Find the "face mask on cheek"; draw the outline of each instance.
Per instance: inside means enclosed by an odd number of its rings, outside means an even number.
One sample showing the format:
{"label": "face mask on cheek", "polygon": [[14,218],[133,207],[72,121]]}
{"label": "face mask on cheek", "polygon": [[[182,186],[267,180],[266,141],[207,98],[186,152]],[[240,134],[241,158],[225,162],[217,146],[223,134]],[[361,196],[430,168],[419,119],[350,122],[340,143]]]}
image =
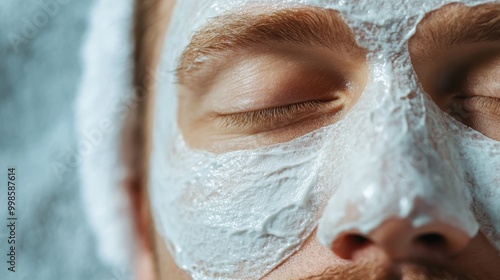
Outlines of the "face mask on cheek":
{"label": "face mask on cheek", "polygon": [[[154,131],[154,147],[151,160],[150,197],[157,230],[164,238],[177,264],[197,279],[258,279],[296,252],[317,226],[318,239],[328,247],[341,232],[352,231],[367,233],[391,217],[405,218],[417,227],[441,220],[471,238],[480,228],[499,249],[500,246],[500,197],[500,144],[463,125],[441,111],[422,90],[412,66],[407,43],[420,19],[427,13],[452,1],[288,1],[282,7],[272,1],[274,9],[300,4],[339,10],[357,36],[359,44],[367,49],[370,79],[362,97],[343,120],[286,143],[256,149],[217,154],[189,149],[185,143],[177,127],[175,78],[170,74],[163,76],[157,92]],[[251,3],[268,3],[264,1],[182,1],[176,6],[159,73],[170,73],[176,68],[177,59],[194,31],[208,18]],[[484,2],[462,1],[468,4],[479,4]]]}

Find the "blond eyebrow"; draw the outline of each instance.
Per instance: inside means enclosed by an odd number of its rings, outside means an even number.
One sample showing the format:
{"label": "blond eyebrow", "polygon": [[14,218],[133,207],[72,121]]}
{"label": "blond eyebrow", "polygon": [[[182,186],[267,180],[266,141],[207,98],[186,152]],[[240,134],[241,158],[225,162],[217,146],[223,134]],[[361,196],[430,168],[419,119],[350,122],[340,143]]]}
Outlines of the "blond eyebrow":
{"label": "blond eyebrow", "polygon": [[435,51],[445,51],[454,46],[475,43],[500,41],[500,3],[492,3],[469,7],[462,4],[453,3],[445,6],[427,15],[418,26],[415,34],[410,41],[410,51],[415,54],[426,55]]}
{"label": "blond eyebrow", "polygon": [[196,77],[197,72],[210,62],[223,63],[227,56],[228,52],[259,47],[270,48],[272,43],[290,43],[307,46],[316,46],[339,50],[340,47],[344,51],[359,54],[364,51],[356,44],[354,36],[349,28],[336,11],[311,7],[279,10],[269,13],[259,14],[231,13],[211,18],[206,26],[194,34],[190,43],[181,55],[179,65],[176,72],[179,84],[184,84]]}

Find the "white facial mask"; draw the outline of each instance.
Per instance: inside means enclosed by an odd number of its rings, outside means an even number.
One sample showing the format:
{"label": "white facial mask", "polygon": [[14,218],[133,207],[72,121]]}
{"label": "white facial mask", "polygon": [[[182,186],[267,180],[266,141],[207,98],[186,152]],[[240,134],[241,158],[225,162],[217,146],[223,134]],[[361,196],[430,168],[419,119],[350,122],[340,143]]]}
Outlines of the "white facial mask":
{"label": "white facial mask", "polygon": [[[472,237],[481,229],[500,250],[500,142],[492,140],[469,128],[442,112],[422,90],[412,66],[406,43],[425,14],[453,1],[436,0],[394,1],[330,1],[324,0],[282,1],[209,1],[187,0],[177,4],[161,63],[161,73],[170,73],[162,78],[157,91],[151,171],[150,196],[157,229],[161,233],[178,265],[189,272],[196,279],[258,279],[297,251],[318,225],[318,239],[328,246],[339,233],[349,230],[368,233],[390,217],[406,218],[418,227],[441,219]],[[360,100],[343,120],[289,142],[252,150],[238,151],[217,155],[188,148],[179,132],[176,120],[176,87],[173,73],[180,55],[195,31],[210,17],[239,8],[250,3],[265,3],[273,9],[294,5],[309,5],[339,10],[358,37],[358,43],[369,51],[370,80]],[[493,1],[457,1],[472,5]],[[378,28],[366,28],[371,24]]]}

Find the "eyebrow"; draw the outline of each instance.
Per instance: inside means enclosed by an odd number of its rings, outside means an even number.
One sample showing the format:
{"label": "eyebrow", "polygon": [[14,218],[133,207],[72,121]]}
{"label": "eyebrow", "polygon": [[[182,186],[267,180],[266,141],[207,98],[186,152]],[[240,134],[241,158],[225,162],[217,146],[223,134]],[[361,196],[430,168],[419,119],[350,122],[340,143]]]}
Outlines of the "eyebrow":
{"label": "eyebrow", "polygon": [[415,35],[411,38],[409,47],[411,52],[426,55],[435,50],[442,51],[448,50],[453,46],[487,42],[496,42],[500,41],[500,3],[492,3],[469,7],[462,4],[453,3],[445,6],[435,11],[428,14],[420,23],[417,27]]}
{"label": "eyebrow", "polygon": [[318,8],[309,7],[307,8],[299,8],[279,10],[273,12],[260,14],[243,13],[231,13],[211,18],[206,26],[199,31],[195,33],[190,43],[181,55],[179,65],[176,73],[179,84],[185,84],[200,77],[199,72],[208,64],[224,63],[228,54],[245,49],[254,49],[259,47],[270,48],[273,43],[290,43],[298,45],[322,47],[337,50],[341,49],[346,52],[359,54],[364,51],[356,45],[354,36],[337,11]]}

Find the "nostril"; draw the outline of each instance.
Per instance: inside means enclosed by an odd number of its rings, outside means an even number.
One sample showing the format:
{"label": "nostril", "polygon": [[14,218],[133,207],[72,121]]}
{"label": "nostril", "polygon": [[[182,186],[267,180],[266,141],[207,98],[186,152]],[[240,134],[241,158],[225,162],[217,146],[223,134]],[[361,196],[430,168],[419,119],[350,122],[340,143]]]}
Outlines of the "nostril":
{"label": "nostril", "polygon": [[438,233],[426,233],[428,234],[423,234],[419,235],[413,240],[414,244],[414,245],[422,247],[425,249],[429,250],[438,251],[446,251],[448,246],[446,238],[442,235]]}
{"label": "nostril", "polygon": [[346,234],[339,237],[333,242],[332,249],[335,254],[340,257],[344,259],[352,259],[354,253],[361,250],[366,247],[374,243],[370,239],[362,235],[358,234]]}
{"label": "nostril", "polygon": [[401,261],[413,259],[448,258],[456,255],[462,251],[466,247],[470,240],[470,236],[463,230],[438,222],[431,223],[418,227],[414,227],[409,221],[402,219],[392,219],[385,222],[367,234],[364,234],[354,230],[341,233],[334,238],[330,246],[331,250],[339,257],[346,260],[352,260],[378,258],[376,259],[384,258],[395,261]]}
{"label": "nostril", "polygon": [[371,241],[367,238],[363,236],[356,234],[350,234],[345,237],[347,242],[352,243],[352,245],[358,247],[362,247],[370,243]]}

